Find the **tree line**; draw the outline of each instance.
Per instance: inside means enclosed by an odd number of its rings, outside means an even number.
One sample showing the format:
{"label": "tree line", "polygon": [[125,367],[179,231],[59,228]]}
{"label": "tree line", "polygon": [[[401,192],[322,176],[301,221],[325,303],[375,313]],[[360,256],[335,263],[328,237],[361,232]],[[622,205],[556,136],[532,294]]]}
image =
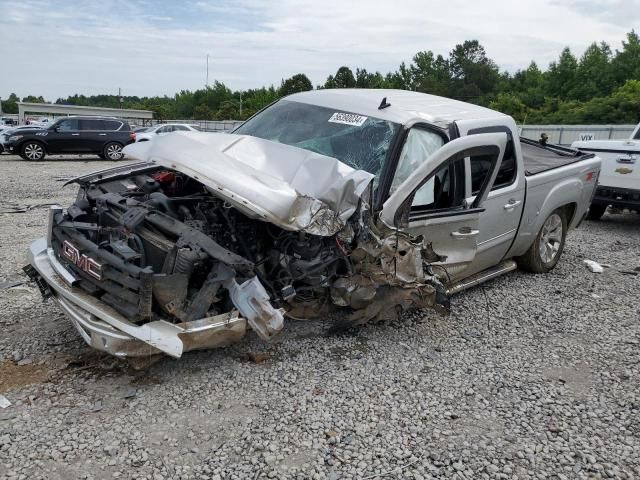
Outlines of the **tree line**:
{"label": "tree line", "polygon": [[[613,51],[606,42],[591,44],[579,58],[567,47],[544,71],[533,60],[527,68],[513,73],[501,71],[477,40],[469,40],[455,46],[446,57],[427,50],[416,53],[409,64],[402,62],[396,71],[383,74],[379,71],[371,72],[359,67],[354,70],[343,65],[322,84],[314,88],[396,88],[434,94],[490,107],[513,116],[518,123],[599,124],[637,123],[640,119],[640,36],[632,30],[622,43],[622,49]],[[187,119],[210,120],[244,119],[281,97],[294,93],[314,89],[313,84],[303,72],[281,81],[281,85],[234,91],[218,80],[202,89],[181,91],[173,96],[148,97],[105,95],[76,95],[57,99],[55,103],[60,104],[153,110],[157,119]],[[1,103],[5,113],[17,113],[18,97],[13,93]],[[45,102],[42,96],[26,96],[21,101],[32,102]]]}

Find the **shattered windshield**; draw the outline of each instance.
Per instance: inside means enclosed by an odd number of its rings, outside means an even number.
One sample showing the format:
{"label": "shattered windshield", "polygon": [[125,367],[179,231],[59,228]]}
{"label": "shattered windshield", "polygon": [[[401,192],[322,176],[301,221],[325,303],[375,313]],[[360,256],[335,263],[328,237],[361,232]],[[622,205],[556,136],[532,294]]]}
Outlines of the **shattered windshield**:
{"label": "shattered windshield", "polygon": [[234,133],[248,135],[297,147],[335,158],[355,169],[364,170],[376,176],[376,181],[382,169],[388,151],[399,126],[394,123],[380,119],[341,111],[335,109],[286,100],[282,100],[257,115],[236,129]]}

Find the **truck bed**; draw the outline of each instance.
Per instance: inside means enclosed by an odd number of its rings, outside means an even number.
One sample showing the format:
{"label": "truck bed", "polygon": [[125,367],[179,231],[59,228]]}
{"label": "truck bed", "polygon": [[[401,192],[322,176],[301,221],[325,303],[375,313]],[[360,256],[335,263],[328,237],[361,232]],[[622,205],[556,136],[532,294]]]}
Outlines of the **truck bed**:
{"label": "truck bed", "polygon": [[582,152],[581,151],[552,145],[543,146],[533,140],[524,138],[520,138],[521,147],[526,176],[535,175],[550,170],[574,163],[586,158],[593,156],[593,154]]}

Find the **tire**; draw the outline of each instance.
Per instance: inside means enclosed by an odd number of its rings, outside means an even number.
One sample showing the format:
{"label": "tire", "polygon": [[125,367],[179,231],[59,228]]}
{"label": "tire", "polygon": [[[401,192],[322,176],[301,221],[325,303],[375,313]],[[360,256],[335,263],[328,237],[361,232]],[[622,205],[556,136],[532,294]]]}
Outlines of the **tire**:
{"label": "tire", "polygon": [[46,152],[43,144],[39,142],[33,141],[27,141],[21,148],[20,155],[23,159],[31,161],[38,161],[43,160],[46,155]]}
{"label": "tire", "polygon": [[589,220],[595,221],[599,221],[604,214],[607,208],[607,205],[595,205],[591,204],[586,217],[588,221]]}
{"label": "tire", "polygon": [[110,142],[105,145],[103,150],[103,154],[106,159],[113,161],[117,161],[121,160],[124,156],[122,152],[123,146],[122,144],[115,142]]}
{"label": "tire", "polygon": [[518,266],[522,269],[534,273],[546,273],[552,270],[558,262],[564,249],[567,231],[567,221],[562,209],[557,209],[548,216],[530,248],[525,254],[517,259]]}

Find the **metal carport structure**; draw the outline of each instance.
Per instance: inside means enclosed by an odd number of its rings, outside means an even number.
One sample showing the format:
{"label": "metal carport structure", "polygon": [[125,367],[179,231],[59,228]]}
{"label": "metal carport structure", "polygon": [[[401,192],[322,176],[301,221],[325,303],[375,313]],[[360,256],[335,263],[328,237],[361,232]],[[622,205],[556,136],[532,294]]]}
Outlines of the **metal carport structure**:
{"label": "metal carport structure", "polygon": [[25,115],[29,113],[34,114],[41,114],[53,116],[68,116],[72,115],[93,116],[107,116],[130,120],[139,120],[144,125],[153,121],[153,112],[146,110],[120,109],[114,108],[92,107],[43,103],[17,102],[18,108],[18,118],[19,124],[25,124]]}

